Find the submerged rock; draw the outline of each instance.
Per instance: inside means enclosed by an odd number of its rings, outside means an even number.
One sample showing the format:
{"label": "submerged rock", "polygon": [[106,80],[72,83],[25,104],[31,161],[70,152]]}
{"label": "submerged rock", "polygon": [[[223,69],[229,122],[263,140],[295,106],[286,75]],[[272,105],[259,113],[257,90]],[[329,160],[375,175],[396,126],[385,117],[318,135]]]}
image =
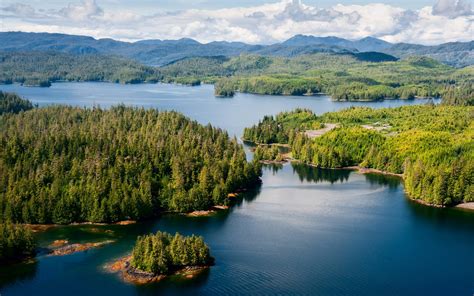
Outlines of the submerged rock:
{"label": "submerged rock", "polygon": [[[53,249],[49,249],[49,255],[52,256],[60,256],[69,255],[74,253],[86,251],[90,249],[102,247],[103,246],[114,242],[113,240],[109,240],[100,242],[90,243],[84,243],[82,244],[78,243],[72,244],[68,244],[68,242],[63,240],[64,241],[56,241],[49,247],[53,247]],[[59,247],[54,248],[55,242]]]}

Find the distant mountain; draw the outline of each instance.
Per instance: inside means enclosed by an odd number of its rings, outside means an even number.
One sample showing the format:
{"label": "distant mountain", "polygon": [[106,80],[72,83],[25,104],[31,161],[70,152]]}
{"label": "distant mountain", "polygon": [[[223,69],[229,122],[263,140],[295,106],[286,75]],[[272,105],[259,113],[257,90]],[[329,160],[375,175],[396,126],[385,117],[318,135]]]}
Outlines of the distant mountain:
{"label": "distant mountain", "polygon": [[427,46],[402,43],[396,44],[386,50],[387,53],[400,57],[405,57],[414,55],[427,56],[449,65],[457,67],[462,67],[474,65],[474,40],[469,42],[455,42],[447,43],[435,46]]}
{"label": "distant mountain", "polygon": [[380,51],[385,50],[391,47],[392,45],[391,43],[372,37],[368,37],[358,40],[353,41],[337,37],[332,36],[326,37],[319,37],[304,35],[296,35],[282,43],[283,45],[296,46],[321,45],[342,47],[343,48],[351,50],[364,51]]}
{"label": "distant mountain", "polygon": [[[435,46],[426,46],[410,44],[394,44],[372,37],[368,37],[358,40],[349,40],[333,36],[325,37],[319,37],[303,35],[297,35],[281,43],[269,45],[252,45],[240,42],[217,41],[204,44],[192,39],[184,38],[177,40],[144,40],[136,42],[124,42],[111,39],[95,39],[91,37],[51,33],[0,32],[0,51],[51,51],[82,55],[83,54],[109,54],[127,57],[148,65],[163,66],[189,57],[236,56],[243,53],[270,56],[281,56],[288,57],[316,53],[348,53],[357,54],[365,52],[371,52],[358,57],[374,61],[382,61],[414,55],[425,55],[452,66],[461,67],[474,64],[474,42],[462,42],[448,43]],[[381,56],[380,53],[393,56]],[[378,52],[377,57],[373,52]]]}
{"label": "distant mountain", "polygon": [[146,64],[153,65],[162,65],[188,57],[223,55],[228,56],[233,56],[252,49],[253,45],[240,44],[239,46],[221,43],[207,44],[202,44],[192,39],[185,38],[177,40],[144,40],[133,43],[118,41],[110,39],[95,39],[91,37],[60,34],[38,33],[8,32],[2,32],[0,35],[0,50],[5,51],[53,51],[77,54],[109,54],[118,55],[134,59]]}

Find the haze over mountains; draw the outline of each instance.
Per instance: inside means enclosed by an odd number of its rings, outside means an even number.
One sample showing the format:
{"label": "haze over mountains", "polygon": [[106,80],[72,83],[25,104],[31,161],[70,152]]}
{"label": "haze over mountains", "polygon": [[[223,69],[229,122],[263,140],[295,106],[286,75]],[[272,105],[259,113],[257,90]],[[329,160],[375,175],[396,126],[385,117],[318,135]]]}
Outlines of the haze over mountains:
{"label": "haze over mountains", "polygon": [[457,67],[469,66],[474,64],[474,41],[466,42],[455,42],[442,44],[434,46],[428,46],[402,43],[394,44],[372,37],[368,37],[358,40],[351,40],[335,37],[319,37],[304,35],[297,35],[281,43],[269,45],[253,45],[240,42],[234,42],[220,41],[203,44],[192,39],[185,38],[177,40],[145,40],[131,43],[109,39],[95,39],[91,37],[50,33],[0,32],[0,51],[55,51],[76,54],[107,54],[118,55],[133,59],[148,65],[161,66],[189,57],[210,56],[235,56],[243,53],[276,56],[284,56],[288,57],[319,52],[357,54],[363,52],[378,52],[388,54],[384,55],[377,54],[377,57],[389,60],[394,58],[387,55],[401,58],[412,55],[422,55],[431,57],[446,64]]}

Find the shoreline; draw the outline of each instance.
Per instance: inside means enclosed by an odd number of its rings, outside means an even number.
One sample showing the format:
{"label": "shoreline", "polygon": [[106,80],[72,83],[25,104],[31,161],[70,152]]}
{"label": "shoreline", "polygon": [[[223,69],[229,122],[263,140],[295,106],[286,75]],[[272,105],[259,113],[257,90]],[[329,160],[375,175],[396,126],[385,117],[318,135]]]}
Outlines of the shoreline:
{"label": "shoreline", "polygon": [[474,211],[474,202],[466,202],[464,203],[459,204],[455,206],[453,207],[456,208],[469,211]]}
{"label": "shoreline", "polygon": [[87,222],[75,222],[68,224],[21,224],[24,226],[30,229],[34,233],[46,231],[52,228],[64,226],[79,226],[84,225],[101,226],[105,226],[118,225],[123,226],[135,224],[138,222],[134,220],[122,220],[124,221],[120,221],[112,223]]}
{"label": "shoreline", "polygon": [[140,285],[158,282],[163,280],[171,276],[179,276],[185,279],[191,279],[198,275],[205,270],[209,268],[212,265],[192,266],[186,266],[176,270],[169,274],[156,274],[148,272],[143,271],[132,267],[130,263],[131,255],[128,255],[117,259],[104,265],[104,269],[108,272],[113,273],[118,273],[121,279],[125,282],[137,285]]}

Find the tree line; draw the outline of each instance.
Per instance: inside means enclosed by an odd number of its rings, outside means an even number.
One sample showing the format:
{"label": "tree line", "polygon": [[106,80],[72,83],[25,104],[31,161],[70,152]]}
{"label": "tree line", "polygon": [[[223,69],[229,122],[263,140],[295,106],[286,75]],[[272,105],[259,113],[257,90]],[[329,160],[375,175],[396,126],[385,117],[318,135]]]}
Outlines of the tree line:
{"label": "tree line", "polygon": [[0,263],[6,263],[19,260],[26,258],[31,257],[35,255],[35,251],[36,243],[32,233],[29,229],[24,226],[19,225],[15,225],[9,222],[4,223],[0,223]]}
{"label": "tree line", "polygon": [[257,183],[261,174],[261,166],[256,162],[247,162],[244,150],[235,138],[231,139],[226,132],[208,125],[203,126],[176,112],[160,112],[156,110],[118,106],[105,110],[95,107],[90,109],[60,106],[35,109],[17,114],[3,114],[0,118],[0,220],[18,223],[49,223],[66,224],[74,222],[114,222],[127,219],[143,219],[155,216],[163,211],[184,212],[207,209],[214,205],[224,205],[229,203],[229,194]]}
{"label": "tree line", "polygon": [[4,114],[5,113],[18,113],[22,111],[26,111],[31,109],[34,107],[32,103],[28,100],[23,99],[19,96],[13,93],[7,93],[0,91],[0,115]]}
{"label": "tree line", "polygon": [[361,61],[352,55],[320,53],[304,55],[289,58],[275,56],[243,55],[230,58],[221,56],[188,58],[160,67],[145,66],[133,61],[118,57],[97,55],[72,55],[63,53],[43,52],[11,53],[0,53],[0,83],[11,83],[15,82],[36,86],[47,86],[56,81],[103,81],[125,83],[163,82],[176,83],[188,85],[198,85],[202,82],[215,84],[215,96],[232,96],[237,92],[273,95],[311,95],[319,93],[329,94],[335,101],[375,101],[384,99],[445,98],[445,104],[470,105],[474,104],[474,67],[459,69],[447,66],[427,57],[409,57],[403,60],[375,62]]}
{"label": "tree line", "polygon": [[[268,117],[256,125],[246,130],[246,139],[251,141],[262,140],[259,133],[263,133],[265,142],[276,143],[278,132],[287,136],[278,138],[291,145],[292,157],[321,168],[338,168],[352,166],[366,167],[403,175],[406,191],[410,197],[431,204],[448,206],[464,202],[474,201],[474,107],[458,106],[442,106],[426,105],[424,106],[408,106],[396,108],[375,109],[367,108],[351,108],[318,116],[314,115],[312,121],[307,121],[309,110],[298,110],[281,114],[275,117]],[[314,124],[336,123],[340,126],[312,140],[303,131],[310,129]],[[290,124],[278,119],[289,117],[293,119]],[[263,157],[267,156],[276,157],[272,154],[259,153]],[[300,127],[294,127],[300,118]]]}
{"label": "tree line", "polygon": [[162,75],[157,68],[142,65],[137,62],[114,56],[106,56],[94,54],[86,55],[73,55],[64,53],[50,52],[6,52],[0,54],[0,83],[4,84],[19,83],[29,86],[41,86],[46,87],[50,86],[52,82],[61,81],[103,81],[127,84],[149,82],[156,82],[162,80]]}
{"label": "tree line", "polygon": [[139,236],[133,249],[130,265],[139,270],[155,274],[169,274],[181,268],[189,266],[204,266],[212,263],[212,259],[209,248],[202,238],[194,235],[190,236],[183,236],[178,233],[174,235],[164,232],[159,231],[155,234],[147,235],[143,236]]}

